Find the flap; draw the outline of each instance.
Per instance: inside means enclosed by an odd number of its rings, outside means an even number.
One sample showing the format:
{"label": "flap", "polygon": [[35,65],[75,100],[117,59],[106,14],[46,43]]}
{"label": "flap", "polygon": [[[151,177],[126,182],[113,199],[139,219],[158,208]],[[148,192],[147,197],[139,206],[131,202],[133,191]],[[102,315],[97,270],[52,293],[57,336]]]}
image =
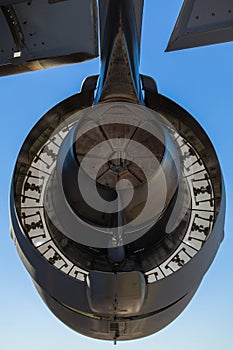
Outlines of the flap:
{"label": "flap", "polygon": [[0,75],[4,75],[17,73],[51,67],[62,64],[75,63],[94,58],[98,56],[98,16],[96,0],[33,0],[29,1],[11,0],[0,0]]}
{"label": "flap", "polygon": [[233,41],[233,0],[185,0],[172,34],[166,51],[171,51],[206,45],[221,43],[231,41]]}

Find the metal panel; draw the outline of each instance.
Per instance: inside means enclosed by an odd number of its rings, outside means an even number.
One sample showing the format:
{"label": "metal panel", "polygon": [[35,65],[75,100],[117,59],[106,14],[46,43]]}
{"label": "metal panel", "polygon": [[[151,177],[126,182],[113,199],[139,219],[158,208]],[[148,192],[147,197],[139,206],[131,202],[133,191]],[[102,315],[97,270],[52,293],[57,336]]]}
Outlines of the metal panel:
{"label": "metal panel", "polygon": [[142,22],[143,10],[144,4],[144,0],[134,0],[135,15],[137,27],[138,34],[139,46],[140,47],[141,34]]}
{"label": "metal panel", "polygon": [[1,36],[0,45],[0,64],[3,64],[8,62],[9,57],[12,57],[14,51],[16,51],[15,43],[13,38],[9,27],[5,17],[2,11],[0,11],[0,38]]}
{"label": "metal panel", "polygon": [[25,2],[27,0],[0,0],[0,6],[5,5],[13,5],[13,4]]}
{"label": "metal panel", "polygon": [[171,51],[200,46],[221,43],[231,41],[233,41],[233,0],[185,0],[172,34],[166,51]]}
{"label": "metal panel", "polygon": [[16,73],[24,71],[40,69],[62,64],[81,62],[98,56],[97,15],[97,6],[95,0],[65,0],[54,1],[42,0],[38,1],[34,0],[30,1],[0,1],[0,37],[1,41],[0,54],[0,75]]}
{"label": "metal panel", "polygon": [[96,270],[91,270],[89,273],[89,285],[87,289],[88,302],[93,312],[113,316],[114,314],[121,315],[127,315],[134,314],[140,311],[144,302],[146,291],[146,285],[144,276],[141,272],[137,271],[119,272],[115,273],[109,272],[104,272]]}
{"label": "metal panel", "polygon": [[[133,2],[135,14],[136,23],[138,36],[139,46],[140,46],[141,35],[142,19],[143,12],[144,0],[133,0]],[[103,38],[104,34],[105,27],[105,23],[107,14],[110,1],[111,0],[99,0],[100,14],[100,21],[101,25],[100,26],[100,30],[101,38]]]}

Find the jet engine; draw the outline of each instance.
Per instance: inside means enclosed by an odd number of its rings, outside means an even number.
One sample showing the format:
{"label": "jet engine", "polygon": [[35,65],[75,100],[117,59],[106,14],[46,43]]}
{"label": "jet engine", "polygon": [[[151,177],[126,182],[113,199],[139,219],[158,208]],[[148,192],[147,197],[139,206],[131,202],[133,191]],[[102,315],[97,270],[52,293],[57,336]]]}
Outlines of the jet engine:
{"label": "jet engine", "polygon": [[138,65],[140,34],[134,1],[113,1],[108,4],[108,11],[102,11],[102,67],[100,76],[89,77],[84,81],[81,92],[60,103],[43,116],[28,135],[19,153],[13,176],[10,199],[11,219],[11,232],[21,259],[31,276],[37,290],[51,311],[65,324],[78,332],[91,337],[107,340],[125,340],[139,338],[155,333],[167,325],[178,316],[190,301],[214,258],[223,237],[225,209],[225,195],[220,166],[214,149],[206,133],[190,114],[174,102],[158,93],[154,79],[138,74]]}

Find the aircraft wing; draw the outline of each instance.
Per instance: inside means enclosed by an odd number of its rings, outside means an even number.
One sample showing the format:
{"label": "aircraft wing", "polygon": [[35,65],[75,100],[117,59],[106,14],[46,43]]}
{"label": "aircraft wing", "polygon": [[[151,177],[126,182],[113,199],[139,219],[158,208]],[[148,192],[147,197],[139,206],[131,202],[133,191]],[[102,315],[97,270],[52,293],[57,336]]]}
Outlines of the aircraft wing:
{"label": "aircraft wing", "polygon": [[166,51],[171,51],[207,45],[233,41],[233,0],[185,0],[178,18],[167,48]]}
{"label": "aircraft wing", "polygon": [[98,16],[96,0],[1,0],[0,2],[0,76],[36,70],[64,64],[81,62],[98,56]]}

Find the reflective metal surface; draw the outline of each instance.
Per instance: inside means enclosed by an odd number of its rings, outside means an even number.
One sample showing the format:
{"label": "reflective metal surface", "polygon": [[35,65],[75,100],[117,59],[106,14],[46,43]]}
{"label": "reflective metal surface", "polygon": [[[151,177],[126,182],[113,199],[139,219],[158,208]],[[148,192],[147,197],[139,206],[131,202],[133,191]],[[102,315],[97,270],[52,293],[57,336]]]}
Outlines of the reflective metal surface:
{"label": "reflective metal surface", "polygon": [[171,51],[178,50],[206,45],[215,44],[231,41],[233,41],[233,0],[185,0],[174,29],[168,44],[167,51]]}
{"label": "reflective metal surface", "polygon": [[64,64],[81,62],[98,56],[98,42],[97,5],[95,0],[75,0],[63,1],[31,0],[29,1],[2,1],[0,4],[0,36],[1,40],[0,49],[0,76],[5,75],[36,70]]}

